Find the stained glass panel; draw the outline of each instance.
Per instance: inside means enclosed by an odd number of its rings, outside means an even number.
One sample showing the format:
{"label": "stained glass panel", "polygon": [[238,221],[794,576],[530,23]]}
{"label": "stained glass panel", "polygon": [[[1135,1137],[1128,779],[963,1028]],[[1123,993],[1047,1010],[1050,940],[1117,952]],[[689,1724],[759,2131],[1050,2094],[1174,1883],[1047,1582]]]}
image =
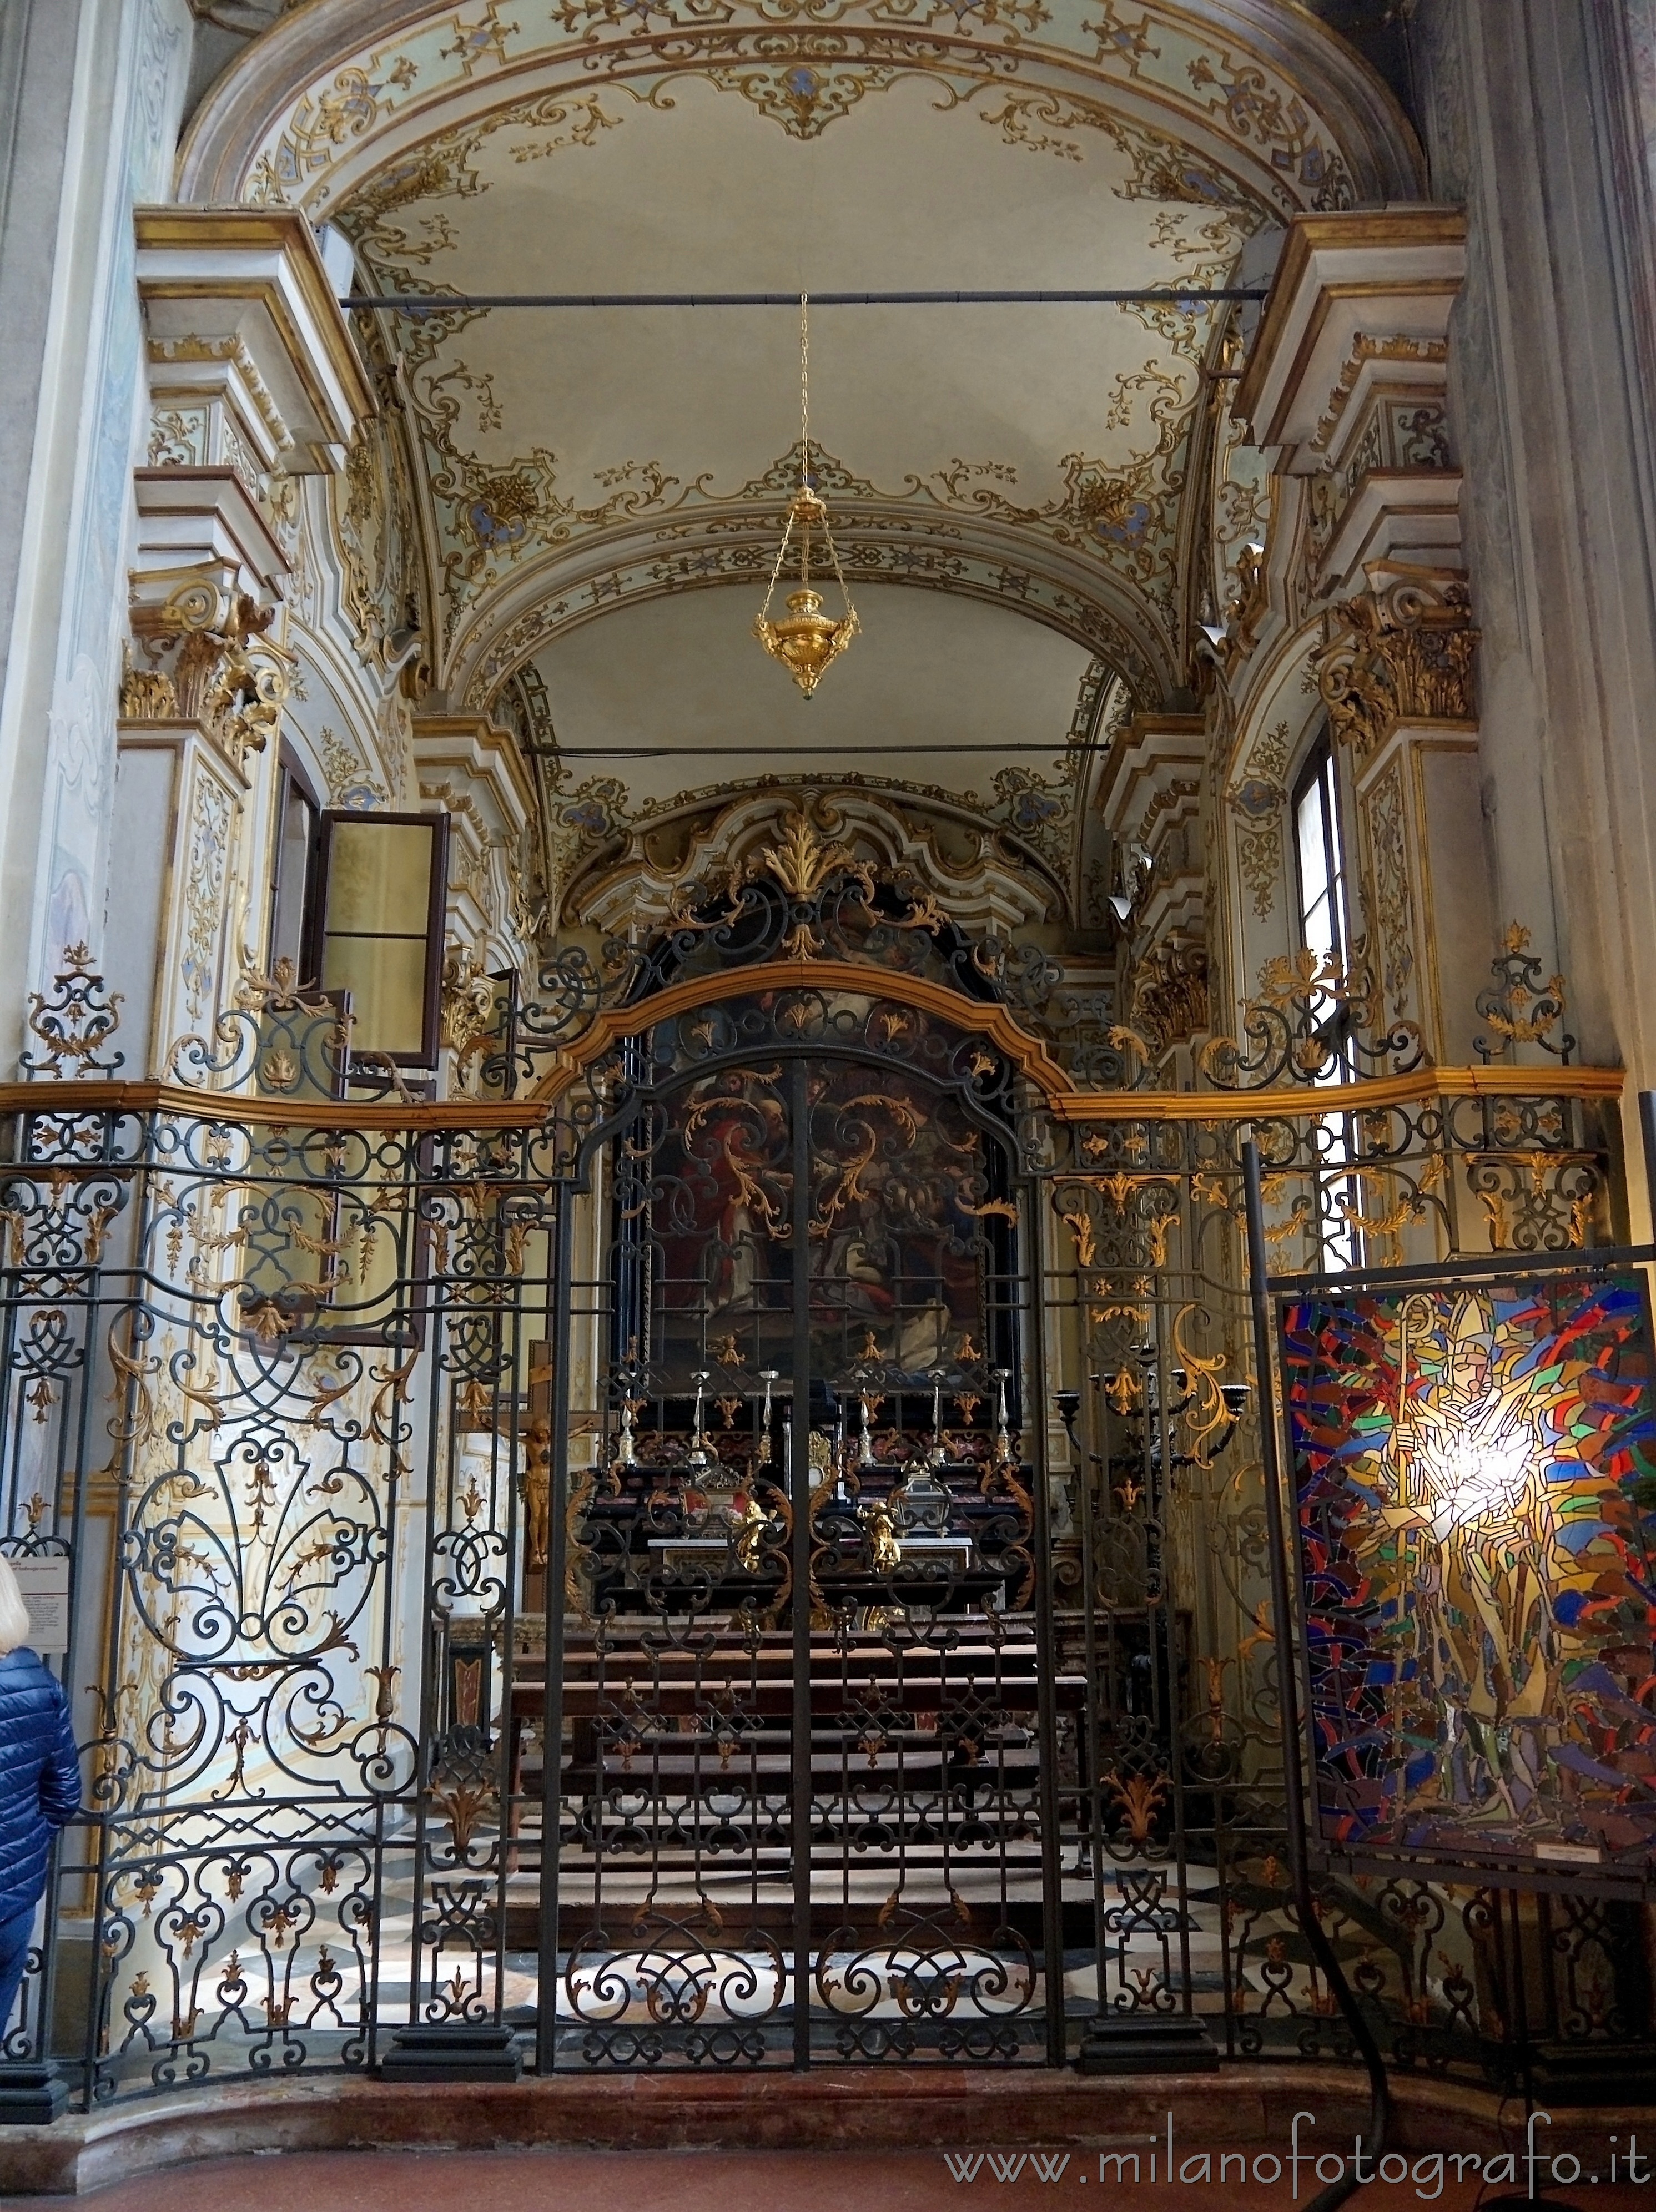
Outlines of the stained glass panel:
{"label": "stained glass panel", "polygon": [[1283,1381],[1292,1443],[1315,1811],[1319,1841],[1333,1855],[1641,1873],[1656,1859],[1656,1426],[1648,1305],[1641,1276],[1580,1273],[1339,1291],[1285,1301],[1281,1310]]}

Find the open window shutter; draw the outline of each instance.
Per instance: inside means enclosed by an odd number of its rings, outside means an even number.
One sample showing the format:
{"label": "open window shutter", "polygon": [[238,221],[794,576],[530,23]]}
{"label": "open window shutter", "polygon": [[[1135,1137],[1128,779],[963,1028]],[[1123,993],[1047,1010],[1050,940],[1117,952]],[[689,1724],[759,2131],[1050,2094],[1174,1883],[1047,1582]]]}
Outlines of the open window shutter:
{"label": "open window shutter", "polygon": [[447,882],[448,817],[441,813],[357,813],[330,809],[322,812],[314,943],[309,964],[325,990],[350,992],[352,1053],[381,1054],[400,1066],[434,1066],[438,1054],[441,963]]}

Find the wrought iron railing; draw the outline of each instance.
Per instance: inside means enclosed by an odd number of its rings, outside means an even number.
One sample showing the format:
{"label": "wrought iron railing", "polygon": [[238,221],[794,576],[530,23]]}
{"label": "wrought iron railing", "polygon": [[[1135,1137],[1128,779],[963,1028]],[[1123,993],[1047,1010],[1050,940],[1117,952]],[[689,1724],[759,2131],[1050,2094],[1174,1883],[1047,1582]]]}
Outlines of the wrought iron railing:
{"label": "wrought iron railing", "polygon": [[[227,2075],[373,2065],[410,2019],[533,2025],[543,2066],[1075,2057],[1108,2067],[1159,2023],[1231,2057],[1349,2055],[1349,2039],[1298,1923],[1286,1871],[1273,1617],[1241,1233],[1243,1133],[1263,1155],[1269,1248],[1285,1273],[1359,1249],[1369,1264],[1603,1243],[1615,1227],[1614,1073],[1561,1066],[1431,1069],[1405,1037],[1362,1043],[1350,992],[1296,973],[1238,1045],[1209,1048],[1209,1090],[1085,1089],[1093,1047],[1068,1048],[1055,979],[962,941],[914,895],[794,853],[795,877],[728,884],[606,975],[573,955],[500,1042],[488,1096],[421,1103],[352,1055],[343,1010],[273,977],[161,1084],[125,1079],[110,1047],[116,1016],[83,959],[36,1009],[33,1079],[0,1093],[15,1133],[0,1197],[4,1401],[0,1540],[17,1557],[66,1559],[88,1804],[61,1849],[44,1936],[7,2049],[52,2051],[92,2103]],[[901,1539],[886,1472],[840,1496],[802,1438],[791,1468],[776,1410],[742,1449],[774,1449],[709,1538],[683,1492],[702,1419],[677,1371],[647,1382],[624,1342],[603,1351],[625,1286],[593,1253],[627,1216],[650,1129],[734,1071],[833,1064],[880,1072],[892,1158],[916,1099],[947,1097],[1007,1162],[1005,1185],[962,1185],[975,1264],[1003,1276],[1008,1351],[947,1368],[982,1528],[938,1525],[943,1587],[992,1652],[950,1691],[938,1593],[892,1583],[871,1501]],[[1404,1878],[1324,1882],[1321,1915],[1396,2063],[1508,2086],[1545,2043],[1556,2065],[1653,2034],[1634,1905],[1546,1891],[1516,1899]],[[749,1899],[744,1942],[631,1893],[619,1920],[591,1887],[644,1768],[673,1772],[637,1820],[647,1859],[667,1815],[749,1765],[740,1831],[811,1824],[797,1776],[819,1727],[864,1758],[931,1761],[877,1852],[910,1850],[916,1822],[993,1834],[994,1864],[1034,1888],[895,1926],[842,1890],[838,1933],[813,1924],[811,1875]],[[769,1389],[756,1337],[720,1370],[746,1424]],[[788,1577],[824,1615],[799,1673],[787,1638]],[[599,1589],[648,1589],[652,1538],[673,1560],[658,1596],[604,1615]],[[636,1418],[649,1420],[659,1480],[615,1475]],[[838,1604],[824,1580],[830,1553],[886,1591]],[[1011,1375],[1008,1445],[995,1443],[992,1366]],[[900,1363],[840,1390],[916,1395]],[[855,1194],[862,1139],[844,1139],[833,1170]],[[1330,1040],[1373,1076],[1330,1084]],[[962,1778],[993,1735],[1000,1785]],[[701,1540],[727,1545],[710,1580],[691,1558]],[[742,1236],[757,1247],[765,1207],[749,1194]],[[893,1434],[942,1426],[920,1401]],[[913,1688],[925,1649],[941,1686]]]}

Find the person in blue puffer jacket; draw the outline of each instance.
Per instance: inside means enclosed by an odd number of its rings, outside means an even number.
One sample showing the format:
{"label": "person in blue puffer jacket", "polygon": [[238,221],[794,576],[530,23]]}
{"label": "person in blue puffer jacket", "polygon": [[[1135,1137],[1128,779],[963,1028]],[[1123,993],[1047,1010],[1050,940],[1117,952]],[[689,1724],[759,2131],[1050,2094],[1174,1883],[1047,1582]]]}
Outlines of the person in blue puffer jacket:
{"label": "person in blue puffer jacket", "polygon": [[31,1624],[10,1562],[0,1554],[0,2035],[9,2021],[22,1978],[36,1906],[46,1888],[48,1856],[54,1832],[75,1814],[80,1801],[80,1771],[67,1698],[61,1686],[27,1643]]}

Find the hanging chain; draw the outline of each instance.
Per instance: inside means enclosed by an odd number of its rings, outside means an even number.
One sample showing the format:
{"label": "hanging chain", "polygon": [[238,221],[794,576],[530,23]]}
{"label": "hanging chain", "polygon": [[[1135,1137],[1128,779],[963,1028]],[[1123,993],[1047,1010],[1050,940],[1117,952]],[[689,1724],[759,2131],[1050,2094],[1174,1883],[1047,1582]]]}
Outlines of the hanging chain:
{"label": "hanging chain", "polygon": [[764,621],[768,615],[786,557],[793,531],[793,518],[791,511],[785,524],[781,544],[771,571],[764,600],[760,611],[759,620]]}
{"label": "hanging chain", "polygon": [[[801,293],[801,492],[809,489],[810,462],[808,394],[808,293]],[[794,517],[790,509],[758,619],[766,618],[785,562],[794,529]],[[806,565],[808,562],[808,539],[801,568],[802,580],[808,582]]]}
{"label": "hanging chain", "polygon": [[[808,293],[801,292],[800,381],[801,419],[801,492],[813,491],[811,480],[808,380],[809,372]],[[758,623],[765,622],[786,561],[794,531],[795,517],[790,507],[759,616]],[[860,628],[831,534],[824,528],[829,559],[845,604],[848,635]],[[801,587],[808,586],[810,580],[810,524],[804,520],[801,528],[800,572]]]}
{"label": "hanging chain", "polygon": [[[808,295],[801,294],[801,439],[805,471],[808,478],[810,465],[808,404]],[[845,633],[848,637],[860,628],[831,532],[827,527],[825,515],[824,534],[829,557],[845,606]],[[808,529],[802,550],[801,574],[804,578],[808,560]]]}
{"label": "hanging chain", "polygon": [[[813,490],[811,477],[808,399],[808,293],[801,294],[801,491]],[[800,577],[801,590],[809,587],[810,577],[811,520],[808,512],[801,521]]]}

